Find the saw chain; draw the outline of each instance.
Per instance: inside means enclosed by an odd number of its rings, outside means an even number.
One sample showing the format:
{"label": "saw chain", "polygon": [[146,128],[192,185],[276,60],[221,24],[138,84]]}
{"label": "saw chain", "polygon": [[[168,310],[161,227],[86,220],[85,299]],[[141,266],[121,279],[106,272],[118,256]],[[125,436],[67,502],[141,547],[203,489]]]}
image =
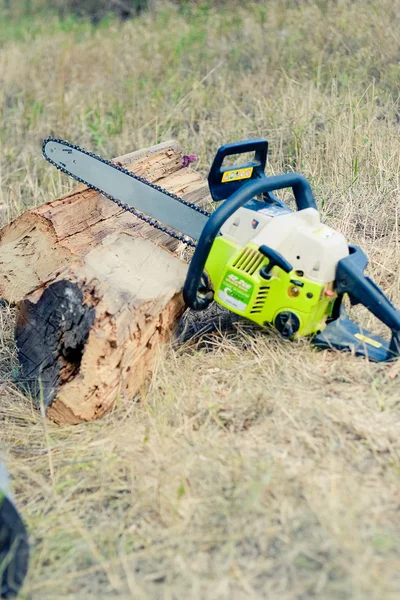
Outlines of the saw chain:
{"label": "saw chain", "polygon": [[139,181],[144,184],[165,194],[196,211],[208,217],[210,213],[193,203],[187,201],[162,187],[152,183],[146,179],[131,172],[130,171],[83,148],[60,139],[49,136],[44,141],[42,147],[42,152],[45,159],[56,167],[60,171],[101,194],[106,197],[117,205],[122,209],[132,214],[158,230],[183,243],[190,247],[196,247],[196,243],[187,236],[182,235],[173,230],[163,225],[158,221],[142,213],[122,202],[112,195],[105,192],[81,178],[74,175],[65,168],[60,166],[49,157],[45,152],[45,146],[50,141],[58,142],[70,148],[92,157],[105,164],[115,169],[124,173],[133,179]]}

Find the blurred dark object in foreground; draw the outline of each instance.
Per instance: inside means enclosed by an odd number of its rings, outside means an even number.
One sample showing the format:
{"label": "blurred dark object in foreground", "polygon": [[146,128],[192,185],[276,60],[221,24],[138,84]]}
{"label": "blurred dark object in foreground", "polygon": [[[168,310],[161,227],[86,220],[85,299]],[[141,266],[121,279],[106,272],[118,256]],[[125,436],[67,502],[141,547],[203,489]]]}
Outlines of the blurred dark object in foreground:
{"label": "blurred dark object in foreground", "polygon": [[15,598],[20,590],[28,570],[29,554],[28,538],[25,526],[14,504],[12,496],[10,492],[10,482],[5,468],[0,460],[0,598]]}

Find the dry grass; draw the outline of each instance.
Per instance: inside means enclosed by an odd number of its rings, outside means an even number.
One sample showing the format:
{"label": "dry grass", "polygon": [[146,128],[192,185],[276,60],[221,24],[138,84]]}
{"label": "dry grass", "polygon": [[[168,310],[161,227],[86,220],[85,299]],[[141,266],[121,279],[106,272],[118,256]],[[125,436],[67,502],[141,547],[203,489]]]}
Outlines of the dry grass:
{"label": "dry grass", "polygon": [[[400,365],[376,365],[350,356],[313,352],[306,341],[286,343],[276,336],[239,323],[233,333],[212,336],[208,348],[194,343],[164,350],[150,386],[139,398],[122,402],[103,421],[74,427],[59,427],[45,421],[13,385],[12,309],[4,308],[0,332],[2,447],[13,479],[17,502],[29,527],[32,545],[31,569],[21,598],[46,599],[159,598],[225,598],[394,600],[400,596],[399,521],[399,417]],[[122,25],[112,22],[97,29],[70,21],[66,26],[54,21],[7,29],[0,47],[0,199],[7,221],[29,205],[38,204],[65,191],[71,185],[40,158],[40,140],[51,132],[111,157],[173,136],[200,158],[199,168],[206,173],[216,147],[228,141],[261,134],[270,140],[269,173],[295,168],[311,179],[325,219],[367,250],[374,278],[400,306],[398,217],[400,144],[398,1],[272,1],[225,12],[197,8],[182,14],[170,8]]]}

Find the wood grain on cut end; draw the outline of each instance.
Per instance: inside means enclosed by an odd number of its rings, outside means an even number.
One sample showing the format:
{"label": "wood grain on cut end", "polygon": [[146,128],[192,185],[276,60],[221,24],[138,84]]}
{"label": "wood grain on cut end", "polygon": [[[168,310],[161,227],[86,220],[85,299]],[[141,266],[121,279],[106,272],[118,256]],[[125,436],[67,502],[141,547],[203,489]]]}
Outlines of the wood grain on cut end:
{"label": "wood grain on cut end", "polygon": [[71,259],[72,255],[68,248],[59,244],[54,230],[51,224],[46,218],[26,212],[15,221],[0,231],[0,298],[5,299],[10,303],[14,303],[23,298],[26,293],[42,281],[47,279],[58,269],[62,269]]}

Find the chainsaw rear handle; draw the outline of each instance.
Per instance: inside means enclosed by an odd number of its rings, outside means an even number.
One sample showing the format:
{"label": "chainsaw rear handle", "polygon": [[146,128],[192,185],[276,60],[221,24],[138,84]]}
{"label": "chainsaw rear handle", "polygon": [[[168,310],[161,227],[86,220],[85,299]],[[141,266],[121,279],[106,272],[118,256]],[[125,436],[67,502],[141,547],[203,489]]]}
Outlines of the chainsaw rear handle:
{"label": "chainsaw rear handle", "polygon": [[[378,286],[368,277],[364,274],[364,270],[368,263],[367,257],[360,247],[356,246],[349,246],[349,255],[338,262],[336,277],[336,290],[339,295],[339,306],[343,297],[343,294],[347,293],[353,305],[360,304],[364,305],[369,311],[391,330],[392,335],[389,347],[387,360],[400,355],[400,313],[393,305]],[[338,312],[338,307],[335,307],[335,311]]]}
{"label": "chainsaw rear handle", "polygon": [[225,221],[250,200],[259,194],[292,187],[298,210],[309,208],[318,209],[309,183],[301,174],[291,173],[266,178],[265,175],[254,181],[250,181],[241,187],[213,213],[212,213],[202,231],[188,271],[183,290],[183,297],[188,307],[197,310],[203,310],[208,307],[212,299],[210,294],[202,295],[198,293],[205,265],[213,243]]}
{"label": "chainsaw rear handle", "polygon": [[[232,143],[221,146],[217,151],[208,176],[208,182],[211,195],[214,201],[219,201],[227,199],[240,188],[247,184],[251,180],[258,179],[264,177],[268,148],[268,141],[260,138],[254,138],[249,140]],[[239,165],[223,166],[224,159],[235,154],[247,153],[248,152],[254,152],[254,159]],[[226,179],[223,177],[226,173]]]}

